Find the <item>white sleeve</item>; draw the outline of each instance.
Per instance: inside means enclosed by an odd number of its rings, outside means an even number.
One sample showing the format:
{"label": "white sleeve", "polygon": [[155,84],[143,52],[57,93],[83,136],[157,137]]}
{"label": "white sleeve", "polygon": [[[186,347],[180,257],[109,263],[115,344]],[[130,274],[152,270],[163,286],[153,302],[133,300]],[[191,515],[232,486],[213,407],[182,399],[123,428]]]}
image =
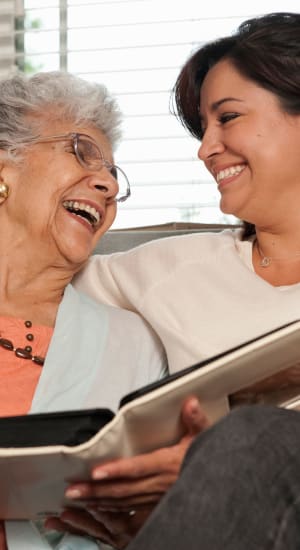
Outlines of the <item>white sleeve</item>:
{"label": "white sleeve", "polygon": [[152,241],[125,252],[118,253],[107,255],[95,255],[91,256],[82,271],[75,276],[72,283],[77,289],[88,294],[97,301],[108,304],[120,307],[137,312],[141,312],[141,308],[145,295],[165,273],[168,269],[168,258],[169,243],[165,242],[172,239],[162,239],[164,243],[156,241]]}

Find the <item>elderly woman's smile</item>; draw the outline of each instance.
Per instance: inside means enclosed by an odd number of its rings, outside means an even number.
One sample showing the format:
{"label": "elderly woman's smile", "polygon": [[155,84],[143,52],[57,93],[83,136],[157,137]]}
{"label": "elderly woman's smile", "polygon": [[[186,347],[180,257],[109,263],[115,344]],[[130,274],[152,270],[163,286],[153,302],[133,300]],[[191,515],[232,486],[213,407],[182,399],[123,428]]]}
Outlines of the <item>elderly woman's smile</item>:
{"label": "elderly woman's smile", "polygon": [[[10,196],[14,202],[13,216],[19,224],[19,236],[18,249],[30,246],[30,241],[37,240],[44,242],[47,250],[45,262],[72,265],[78,269],[88,258],[100,237],[108,230],[115,218],[117,201],[126,199],[129,194],[129,185],[125,173],[113,163],[112,147],[106,135],[94,126],[79,126],[71,122],[59,122],[55,113],[52,121],[42,123],[40,133],[31,140],[25,140],[20,146],[20,160],[4,162],[1,170],[2,178],[10,184]],[[7,205],[12,206],[12,201],[3,206],[4,211]]]}
{"label": "elderly woman's smile", "polygon": [[98,229],[102,216],[102,214],[99,208],[92,205],[79,199],[80,200],[68,200],[63,202],[63,205],[66,210],[72,214],[78,217],[86,223],[87,223],[94,229]]}

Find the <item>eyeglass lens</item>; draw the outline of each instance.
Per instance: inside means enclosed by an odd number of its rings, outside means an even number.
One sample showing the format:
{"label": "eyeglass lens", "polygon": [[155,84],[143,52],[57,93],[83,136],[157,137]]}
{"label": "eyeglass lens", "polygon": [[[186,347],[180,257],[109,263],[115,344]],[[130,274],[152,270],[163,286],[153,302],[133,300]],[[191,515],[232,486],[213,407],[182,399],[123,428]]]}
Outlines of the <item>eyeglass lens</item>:
{"label": "eyeglass lens", "polygon": [[116,200],[122,202],[130,195],[128,179],[124,172],[117,165],[112,165],[104,159],[102,153],[96,144],[82,136],[77,134],[77,138],[75,144],[75,151],[80,162],[84,164],[89,168],[93,170],[100,170],[105,166],[111,174],[113,178],[117,180],[119,188],[119,191],[116,197]]}

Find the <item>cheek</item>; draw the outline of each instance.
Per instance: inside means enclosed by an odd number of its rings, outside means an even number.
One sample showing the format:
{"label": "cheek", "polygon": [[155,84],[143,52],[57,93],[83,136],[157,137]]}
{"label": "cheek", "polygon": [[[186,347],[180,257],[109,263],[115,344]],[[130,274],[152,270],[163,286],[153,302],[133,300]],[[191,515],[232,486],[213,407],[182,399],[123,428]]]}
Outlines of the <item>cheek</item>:
{"label": "cheek", "polygon": [[117,211],[117,203],[113,203],[107,207],[106,211],[105,220],[95,235],[95,241],[98,242],[102,237],[110,228],[114,221],[116,217]]}
{"label": "cheek", "polygon": [[102,227],[103,227],[103,231],[102,234],[108,230],[110,228],[114,221],[116,217],[117,213],[117,204],[118,203],[114,202],[107,207],[106,214],[106,218],[104,223]]}

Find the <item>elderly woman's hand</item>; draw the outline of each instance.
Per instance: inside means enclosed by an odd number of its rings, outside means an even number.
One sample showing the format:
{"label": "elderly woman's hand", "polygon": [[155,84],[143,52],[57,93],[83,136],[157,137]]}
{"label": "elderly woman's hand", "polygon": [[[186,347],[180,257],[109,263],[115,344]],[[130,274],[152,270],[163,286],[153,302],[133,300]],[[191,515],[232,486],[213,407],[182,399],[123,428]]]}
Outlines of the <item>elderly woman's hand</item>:
{"label": "elderly woman's hand", "polygon": [[69,499],[80,500],[84,503],[87,511],[69,510],[63,513],[61,517],[62,523],[52,518],[47,521],[47,526],[69,530],[77,529],[103,541],[113,545],[117,548],[123,548],[137,532],[160,499],[176,480],[186,452],[196,435],[208,427],[209,422],[197,399],[191,396],[184,404],[182,410],[182,418],[187,431],[178,444],[135,457],[119,459],[94,468],[92,472],[93,482],[73,484],[66,490],[66,495]]}
{"label": "elderly woman's hand", "polygon": [[129,512],[102,512],[97,509],[92,507],[87,510],[75,509],[67,509],[62,513],[60,518],[49,518],[45,523],[45,527],[51,529],[55,529],[61,532],[68,532],[79,535],[84,536],[88,535],[99,541],[109,544],[115,548],[120,550],[126,547],[142,526],[153,509],[153,505],[141,507],[133,514]]}

